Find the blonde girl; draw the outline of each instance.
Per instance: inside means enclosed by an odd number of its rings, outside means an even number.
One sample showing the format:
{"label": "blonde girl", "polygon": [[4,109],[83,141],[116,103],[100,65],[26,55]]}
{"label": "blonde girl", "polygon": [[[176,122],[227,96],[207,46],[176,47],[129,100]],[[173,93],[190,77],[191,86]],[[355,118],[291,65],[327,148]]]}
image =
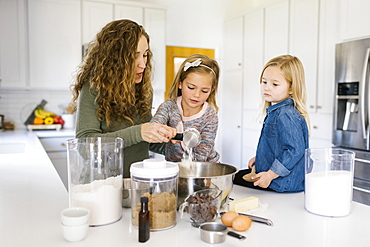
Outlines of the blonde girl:
{"label": "blonde girl", "polygon": [[250,183],[243,180],[243,176],[251,171],[249,169],[240,171],[235,177],[234,183],[250,187],[270,189],[279,192],[298,192],[304,190],[304,155],[305,149],[309,147],[308,138],[308,129],[309,119],[306,107],[306,90],[303,65],[300,60],[296,57],[288,55],[283,55],[272,59],[266,63],[262,71],[260,79],[261,93],[264,102],[263,113],[265,117],[257,148],[256,156],[249,160],[248,167],[255,168],[256,174],[250,178],[256,181]]}
{"label": "blonde girl", "polygon": [[[199,131],[201,138],[200,144],[193,149],[193,157],[195,161],[219,162],[219,155],[214,149],[215,142],[218,126],[218,118],[217,114],[218,108],[216,101],[216,95],[218,86],[219,74],[219,67],[217,62],[207,56],[199,54],[195,54],[187,58],[181,65],[169,91],[169,97],[170,99],[161,104],[151,122],[154,122],[167,125],[176,129],[180,133],[188,129],[193,128]],[[182,159],[186,148],[180,143],[169,142],[166,145],[164,152],[166,160],[178,162]]]}

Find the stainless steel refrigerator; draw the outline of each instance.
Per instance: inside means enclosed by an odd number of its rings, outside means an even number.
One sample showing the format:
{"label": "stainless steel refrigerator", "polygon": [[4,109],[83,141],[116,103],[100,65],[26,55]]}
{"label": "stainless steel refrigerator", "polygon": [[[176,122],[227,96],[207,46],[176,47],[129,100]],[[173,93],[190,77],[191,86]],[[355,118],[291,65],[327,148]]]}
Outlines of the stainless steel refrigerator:
{"label": "stainless steel refrigerator", "polygon": [[351,150],[355,152],[356,156],[354,178],[354,187],[353,200],[359,202],[370,205],[370,96],[370,66],[369,62],[370,56],[370,38],[341,43],[336,45],[335,82],[335,89],[333,123],[333,142],[334,146]]}

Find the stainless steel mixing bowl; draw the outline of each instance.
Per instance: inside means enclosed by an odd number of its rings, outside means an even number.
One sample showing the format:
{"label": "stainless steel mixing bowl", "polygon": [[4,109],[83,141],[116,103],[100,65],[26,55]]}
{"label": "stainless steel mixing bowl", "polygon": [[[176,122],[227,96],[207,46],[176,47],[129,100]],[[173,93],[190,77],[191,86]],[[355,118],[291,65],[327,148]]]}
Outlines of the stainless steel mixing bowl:
{"label": "stainless steel mixing bowl", "polygon": [[179,166],[178,195],[178,206],[181,205],[188,196],[199,190],[210,188],[217,188],[222,191],[221,198],[221,208],[227,202],[233,186],[233,176],[237,173],[238,169],[236,167],[229,165],[220,163],[204,162],[192,162],[192,164],[182,163],[180,161]]}

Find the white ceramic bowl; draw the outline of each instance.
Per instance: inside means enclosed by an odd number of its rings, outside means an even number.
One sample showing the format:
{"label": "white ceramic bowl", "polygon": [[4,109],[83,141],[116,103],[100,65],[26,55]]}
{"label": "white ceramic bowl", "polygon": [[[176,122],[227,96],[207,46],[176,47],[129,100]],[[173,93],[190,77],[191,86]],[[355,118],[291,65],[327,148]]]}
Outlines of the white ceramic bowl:
{"label": "white ceramic bowl", "polygon": [[86,224],[88,224],[89,220],[90,212],[87,208],[77,207],[71,207],[64,209],[61,213],[61,223],[65,226],[78,226]]}
{"label": "white ceramic bowl", "polygon": [[63,235],[66,240],[70,242],[77,242],[82,240],[86,237],[88,229],[89,229],[89,225],[90,224],[86,223],[85,224],[77,226],[68,226],[61,224]]}

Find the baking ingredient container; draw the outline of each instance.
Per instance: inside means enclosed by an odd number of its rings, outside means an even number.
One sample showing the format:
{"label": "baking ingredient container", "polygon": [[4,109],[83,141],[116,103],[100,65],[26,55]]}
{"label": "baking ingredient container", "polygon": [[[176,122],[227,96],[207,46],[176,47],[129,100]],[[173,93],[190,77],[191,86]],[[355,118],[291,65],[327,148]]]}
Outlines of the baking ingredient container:
{"label": "baking ingredient container", "polygon": [[306,149],[305,154],[305,206],[306,210],[312,213],[325,216],[345,216],[350,214],[352,201],[354,163],[355,155],[353,152],[337,148],[317,149]]}
{"label": "baking ingredient container", "polygon": [[150,229],[152,231],[169,229],[176,225],[176,217],[178,186],[178,175],[179,169],[177,164],[163,160],[153,159],[148,159],[141,162],[133,163],[130,168],[132,193],[131,195],[132,205],[131,207],[132,223],[135,227],[138,227],[138,216],[141,208],[140,197],[149,197]]}
{"label": "baking ingredient container", "polygon": [[123,182],[122,199],[122,207],[127,208],[131,208],[131,195],[132,191],[131,186],[131,179],[129,178],[123,178]]}
{"label": "baking ingredient container", "polygon": [[227,206],[228,199],[233,187],[233,176],[237,173],[238,169],[236,167],[229,165],[220,163],[204,162],[191,162],[190,164],[184,163],[179,163],[179,182],[178,189],[179,187],[178,198],[178,205],[181,205],[187,197],[197,191],[210,188],[216,188],[221,190],[221,208]]}
{"label": "baking ingredient container", "polygon": [[69,194],[69,201],[70,207],[83,207],[90,210],[90,226],[96,226],[108,224],[118,221],[122,215],[122,205],[123,149],[123,139],[110,137],[87,137],[68,140],[67,143]]}
{"label": "baking ingredient container", "polygon": [[181,217],[191,222],[192,222],[192,226],[197,227],[205,222],[210,222],[214,221],[218,216],[220,206],[221,198],[221,190],[214,188],[208,189],[198,191],[191,195],[186,198],[184,203],[180,205],[179,210]]}

